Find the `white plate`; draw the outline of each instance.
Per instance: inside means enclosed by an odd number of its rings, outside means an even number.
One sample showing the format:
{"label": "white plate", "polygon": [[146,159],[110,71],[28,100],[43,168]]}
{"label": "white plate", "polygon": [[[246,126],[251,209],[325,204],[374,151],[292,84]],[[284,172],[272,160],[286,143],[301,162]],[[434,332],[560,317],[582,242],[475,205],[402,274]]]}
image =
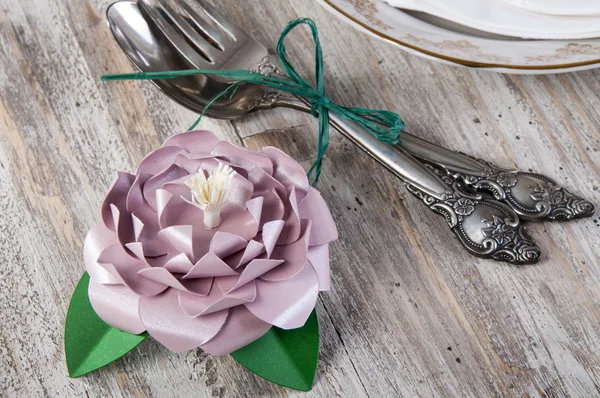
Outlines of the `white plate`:
{"label": "white plate", "polygon": [[[600,37],[600,16],[564,16],[543,14],[519,7],[503,0],[385,0],[391,5],[398,8],[410,9],[425,12],[457,23],[483,31],[522,38],[539,39],[580,39]],[[600,0],[596,0],[600,4]]]}
{"label": "white plate", "polygon": [[440,27],[390,6],[382,0],[319,0],[325,7],[345,21],[375,36],[397,45],[403,49],[414,54],[449,64],[486,69],[508,73],[523,73],[532,74],[555,73],[588,69],[600,66],[600,39],[574,40],[518,40],[491,35],[487,36],[476,34],[466,28],[461,31],[447,27]]}
{"label": "white plate", "polygon": [[573,0],[569,1],[563,0],[503,0],[505,1],[519,7],[532,11],[545,14],[556,15],[585,16],[596,15],[600,15],[600,1],[596,0]]}

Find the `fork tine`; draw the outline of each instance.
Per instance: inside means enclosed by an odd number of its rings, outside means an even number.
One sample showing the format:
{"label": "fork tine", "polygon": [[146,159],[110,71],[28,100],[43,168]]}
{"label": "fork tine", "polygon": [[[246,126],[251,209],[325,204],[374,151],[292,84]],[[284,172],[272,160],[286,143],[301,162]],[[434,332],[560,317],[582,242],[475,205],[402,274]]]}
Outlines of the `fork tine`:
{"label": "fork tine", "polygon": [[185,2],[183,0],[180,5],[185,11],[189,18],[189,22],[194,24],[196,28],[201,30],[215,42],[219,44],[223,49],[227,43],[235,39],[230,32],[226,31],[206,15],[204,17],[197,13],[195,9]]}
{"label": "fork tine", "polygon": [[[153,0],[141,0],[137,3],[140,7],[154,23],[158,28],[184,58],[188,60],[195,68],[212,68],[212,62],[207,61],[199,52],[188,44],[182,35],[173,28],[161,14],[156,7]],[[158,5],[164,11],[170,19],[172,14],[165,9],[162,5]],[[201,40],[204,41],[204,46],[210,46],[210,44],[203,39]],[[206,53],[206,57],[210,59],[209,53]],[[198,47],[202,50],[202,45]],[[173,19],[174,23],[179,24]]]}
{"label": "fork tine", "polygon": [[210,36],[210,39],[220,48],[217,48],[204,37],[201,36],[197,31],[193,29],[189,22],[182,17],[179,13],[175,11],[163,0],[156,0],[160,6],[181,32],[184,35],[188,38],[190,42],[206,55],[214,63],[218,64],[222,56],[221,53],[223,49],[223,42],[219,39],[219,35]]}
{"label": "fork tine", "polygon": [[[236,41],[245,39],[249,37],[247,33],[222,15],[214,8],[202,0],[195,0],[195,2],[206,14],[211,19],[224,30],[230,34]],[[187,12],[189,7],[186,7]]]}

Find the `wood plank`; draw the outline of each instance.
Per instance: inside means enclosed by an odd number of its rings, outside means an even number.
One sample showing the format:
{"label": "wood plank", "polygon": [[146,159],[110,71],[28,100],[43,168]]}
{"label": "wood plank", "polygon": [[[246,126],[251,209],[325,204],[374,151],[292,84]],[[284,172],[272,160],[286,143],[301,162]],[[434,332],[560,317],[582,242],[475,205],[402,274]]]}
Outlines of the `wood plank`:
{"label": "wood plank", "polygon": [[[600,217],[569,223],[536,223],[529,226],[545,255],[541,264],[518,268],[477,259],[464,252],[443,221],[406,192],[401,183],[341,136],[333,132],[319,187],[339,227],[340,239],[331,246],[332,290],[321,295],[318,306],[322,338],[320,364],[312,393],[301,393],[275,386],[247,372],[230,357],[211,357],[198,350],[174,354],[149,339],[138,349],[113,365],[80,379],[67,379],[62,344],[62,329],[70,295],[82,271],[81,246],[86,232],[98,217],[98,207],[117,170],[132,171],[143,156],[175,132],[186,130],[196,115],[172,103],[147,82],[100,83],[101,74],[133,70],[111,36],[103,18],[110,0],[5,0],[0,13],[0,259],[0,396],[39,396],[349,396],[476,396],[597,396],[600,390],[600,306]],[[413,57],[349,27],[310,0],[283,2],[222,0],[217,7],[261,41],[274,44],[287,21],[305,15],[316,20],[323,44],[328,95],[338,103],[399,111],[411,132],[452,149],[463,150],[503,166],[540,171],[600,204],[600,70],[549,76],[517,76],[455,68]],[[203,120],[200,126],[214,131],[222,138],[254,148],[274,144],[309,168],[316,153],[316,120],[308,115],[278,108],[234,121]],[[310,36],[302,31],[291,34],[288,44],[291,58],[301,75],[314,77]]]}

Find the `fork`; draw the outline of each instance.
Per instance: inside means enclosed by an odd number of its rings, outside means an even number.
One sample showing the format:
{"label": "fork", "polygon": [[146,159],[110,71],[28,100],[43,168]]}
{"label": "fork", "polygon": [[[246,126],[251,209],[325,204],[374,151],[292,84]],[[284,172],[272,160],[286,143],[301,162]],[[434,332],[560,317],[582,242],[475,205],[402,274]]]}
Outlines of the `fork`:
{"label": "fork", "polygon": [[[464,247],[471,253],[481,257],[521,264],[532,263],[539,260],[540,252],[521,224],[518,216],[510,206],[475,192],[468,192],[462,185],[437,168],[426,167],[408,153],[404,148],[383,143],[351,123],[332,113],[330,119],[334,127],[401,179],[409,191],[423,201],[431,210],[444,216],[449,226]],[[177,11],[164,1],[152,0],[140,0],[139,5],[147,19],[157,28],[160,35],[168,41],[177,54],[195,68],[211,69],[248,69],[267,74],[278,73],[278,66],[267,49],[221,15],[207,4],[196,4],[199,12],[183,1]],[[207,117],[230,118],[239,117],[253,111],[278,106],[284,106],[305,110],[310,106],[300,99],[252,85],[243,85],[233,97],[217,101],[206,111]],[[224,90],[231,82],[205,77],[192,81],[193,85],[177,84],[163,80],[154,81],[165,93],[192,110],[199,112],[214,95]],[[121,45],[137,67],[145,71],[158,71],[136,57],[135,51],[127,51],[135,41],[123,34],[124,30],[130,35],[134,34],[132,28],[124,29],[126,19],[138,10],[134,3],[126,2],[121,11],[108,12],[112,30]],[[111,8],[123,3],[115,3]]]}

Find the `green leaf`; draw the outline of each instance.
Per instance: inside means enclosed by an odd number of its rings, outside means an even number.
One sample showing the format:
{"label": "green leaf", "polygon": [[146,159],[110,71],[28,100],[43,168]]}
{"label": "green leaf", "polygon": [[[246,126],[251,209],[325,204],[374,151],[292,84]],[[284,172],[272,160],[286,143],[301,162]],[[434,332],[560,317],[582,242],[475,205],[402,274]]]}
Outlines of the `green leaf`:
{"label": "green leaf", "polygon": [[319,349],[319,335],[318,320],[314,309],[304,326],[298,329],[284,330],[273,326],[264,336],[250,344],[232,353],[232,357],[252,372],[270,381],[283,386],[303,391],[311,390],[317,366]]}
{"label": "green leaf", "polygon": [[72,296],[67,315],[65,327],[65,354],[69,376],[75,378],[93,371],[118,359],[137,346],[147,337],[147,333],[136,335],[131,334],[112,327],[105,323],[95,312],[89,300],[88,289],[90,278],[86,271],[81,278]]}

